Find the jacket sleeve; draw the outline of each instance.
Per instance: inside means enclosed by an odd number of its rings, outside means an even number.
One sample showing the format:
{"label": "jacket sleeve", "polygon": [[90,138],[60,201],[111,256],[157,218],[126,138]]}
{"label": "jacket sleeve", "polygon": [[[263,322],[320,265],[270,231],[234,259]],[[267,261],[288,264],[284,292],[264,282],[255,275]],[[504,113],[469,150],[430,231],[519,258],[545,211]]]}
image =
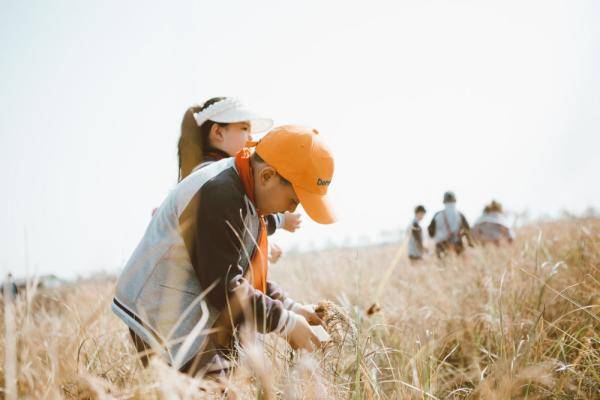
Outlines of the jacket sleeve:
{"label": "jacket sleeve", "polygon": [[414,222],[412,226],[412,234],[417,248],[419,252],[423,252],[423,247],[422,230],[420,226],[419,226],[417,222]]}
{"label": "jacket sleeve", "polygon": [[276,214],[269,214],[265,216],[265,221],[267,229],[267,233],[269,236],[273,234],[276,230],[278,227],[278,215]]}
{"label": "jacket sleeve", "polygon": [[461,229],[462,233],[467,239],[468,245],[472,247],[473,246],[473,242],[472,238],[471,229],[467,220],[465,216],[461,213],[460,212],[461,225]]}
{"label": "jacket sleeve", "polygon": [[465,230],[466,231],[470,231],[470,226],[465,216],[461,213],[460,212],[461,224],[461,228]]}
{"label": "jacket sleeve", "polygon": [[182,234],[193,266],[202,288],[206,288],[213,284],[216,286],[207,294],[207,301],[213,306],[221,310],[231,306],[232,302],[239,305],[240,309],[249,310],[252,312],[236,313],[235,319],[237,323],[251,315],[255,320],[256,326],[261,332],[269,332],[277,329],[285,311],[282,303],[253,288],[244,276],[245,272],[241,261],[250,256],[242,246],[244,235],[248,234],[244,227],[242,211],[244,209],[243,194],[226,190],[208,181],[194,197],[180,218]]}
{"label": "jacket sleeve", "polygon": [[281,301],[285,309],[290,310],[294,310],[294,305],[298,303],[291,298],[290,298],[284,290],[276,283],[272,281],[267,281],[267,288],[266,293],[270,298]]}
{"label": "jacket sleeve", "polygon": [[430,223],[428,227],[428,232],[430,237],[432,238],[435,236],[436,230],[436,218],[437,214],[435,214]]}

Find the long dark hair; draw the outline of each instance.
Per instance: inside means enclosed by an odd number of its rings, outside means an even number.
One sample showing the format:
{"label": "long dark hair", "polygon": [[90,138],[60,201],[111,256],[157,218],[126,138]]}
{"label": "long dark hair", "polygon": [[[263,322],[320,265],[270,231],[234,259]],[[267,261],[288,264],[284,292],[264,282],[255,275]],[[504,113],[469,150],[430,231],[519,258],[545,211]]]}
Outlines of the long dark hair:
{"label": "long dark hair", "polygon": [[187,109],[182,120],[180,137],[178,143],[178,181],[182,180],[190,174],[196,166],[202,162],[204,150],[209,147],[209,136],[212,126],[216,124],[223,126],[227,125],[208,120],[204,122],[201,126],[197,125],[194,114],[203,110],[215,103],[226,99],[226,97],[215,97],[207,101],[200,106],[193,106]]}

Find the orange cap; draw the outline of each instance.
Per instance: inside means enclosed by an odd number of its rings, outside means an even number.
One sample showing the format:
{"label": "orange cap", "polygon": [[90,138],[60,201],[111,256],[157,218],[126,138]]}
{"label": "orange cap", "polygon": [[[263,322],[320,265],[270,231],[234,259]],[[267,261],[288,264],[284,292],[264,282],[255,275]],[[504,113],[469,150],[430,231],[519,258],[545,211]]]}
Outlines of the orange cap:
{"label": "orange cap", "polygon": [[333,157],[329,149],[321,139],[317,130],[300,126],[290,125],[285,125],[273,129],[260,140],[256,146],[256,152],[262,159],[276,170],[280,175],[291,183],[303,207],[311,219],[322,224],[329,224],[336,221],[335,214],[326,196],[327,191],[334,172],[334,162]]}

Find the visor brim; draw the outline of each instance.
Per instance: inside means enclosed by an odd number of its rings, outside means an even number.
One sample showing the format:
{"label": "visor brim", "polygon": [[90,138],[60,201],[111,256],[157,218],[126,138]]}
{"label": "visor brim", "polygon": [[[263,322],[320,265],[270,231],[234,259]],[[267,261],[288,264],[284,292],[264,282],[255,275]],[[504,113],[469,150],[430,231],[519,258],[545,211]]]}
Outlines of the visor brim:
{"label": "visor brim", "polygon": [[273,125],[273,120],[269,118],[265,118],[247,109],[240,109],[234,108],[220,113],[210,118],[211,121],[222,123],[232,123],[249,122],[251,125],[251,133],[254,134],[264,132],[270,129]]}
{"label": "visor brim", "polygon": [[301,188],[293,187],[300,202],[300,203],[311,219],[320,224],[331,224],[337,221],[336,215],[327,195],[316,194],[307,191]]}

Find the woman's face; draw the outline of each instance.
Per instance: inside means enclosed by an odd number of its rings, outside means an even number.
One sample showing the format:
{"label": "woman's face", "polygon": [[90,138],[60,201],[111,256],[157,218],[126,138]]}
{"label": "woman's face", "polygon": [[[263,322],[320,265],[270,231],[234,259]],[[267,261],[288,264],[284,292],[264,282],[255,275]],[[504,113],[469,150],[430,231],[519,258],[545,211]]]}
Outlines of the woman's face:
{"label": "woman's face", "polygon": [[249,122],[241,122],[237,123],[231,123],[224,126],[221,126],[217,124],[213,125],[213,129],[211,130],[210,141],[212,146],[224,151],[231,156],[235,156],[245,145],[247,141],[251,140],[251,126]]}

